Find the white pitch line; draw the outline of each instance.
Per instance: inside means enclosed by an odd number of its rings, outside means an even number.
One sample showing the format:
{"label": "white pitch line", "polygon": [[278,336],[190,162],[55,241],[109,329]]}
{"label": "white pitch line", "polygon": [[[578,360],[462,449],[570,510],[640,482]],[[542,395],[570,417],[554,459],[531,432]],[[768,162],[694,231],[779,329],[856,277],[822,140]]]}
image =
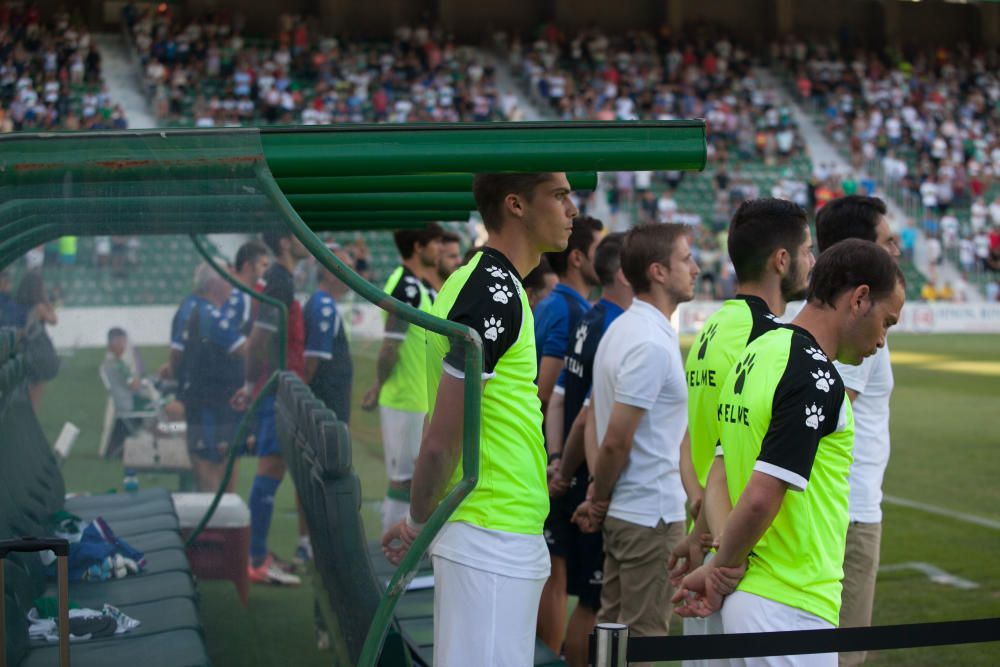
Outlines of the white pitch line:
{"label": "white pitch line", "polygon": [[961,512],[951,510],[926,503],[893,496],[887,494],[882,497],[884,501],[890,504],[921,510],[929,513],[996,530],[1000,530],[1000,521]]}
{"label": "white pitch line", "polygon": [[979,588],[979,584],[952,574],[932,564],[924,562],[905,562],[903,563],[886,565],[884,564],[880,565],[879,572],[889,572],[907,570],[915,570],[920,572],[929,578],[932,582],[957,588],[964,590],[971,590]]}

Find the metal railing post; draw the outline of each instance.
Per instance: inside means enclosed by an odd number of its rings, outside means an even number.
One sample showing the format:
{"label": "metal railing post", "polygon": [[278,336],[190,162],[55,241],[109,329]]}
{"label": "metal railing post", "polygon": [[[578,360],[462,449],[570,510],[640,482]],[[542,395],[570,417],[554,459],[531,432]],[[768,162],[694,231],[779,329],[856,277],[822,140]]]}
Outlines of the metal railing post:
{"label": "metal railing post", "polygon": [[595,667],[627,667],[627,648],[629,633],[629,629],[627,625],[615,623],[599,623],[595,628]]}

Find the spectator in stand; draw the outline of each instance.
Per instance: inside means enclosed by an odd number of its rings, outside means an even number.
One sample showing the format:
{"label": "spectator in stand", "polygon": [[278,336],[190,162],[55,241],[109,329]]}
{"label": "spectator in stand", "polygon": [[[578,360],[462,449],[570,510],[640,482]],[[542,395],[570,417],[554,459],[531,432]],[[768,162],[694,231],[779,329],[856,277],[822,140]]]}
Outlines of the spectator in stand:
{"label": "spectator in stand", "polygon": [[[97,94],[101,89],[100,55],[89,34],[76,19],[64,13],[55,13],[48,21],[40,21],[35,9],[10,9],[0,17],[0,77],[0,132],[88,129],[108,129],[114,126],[113,120],[124,124],[124,117],[112,119],[116,108],[106,94]],[[82,110],[86,112],[84,122],[80,123],[80,111],[74,97],[82,86],[87,86]]]}
{"label": "spectator in stand", "polygon": [[[882,53],[860,50],[847,54],[828,44],[807,45],[791,38],[774,48],[779,60],[798,76],[799,81],[807,80],[815,106],[828,114],[827,130],[833,139],[870,159],[881,158],[883,181],[902,186],[906,196],[919,201],[927,213],[927,234],[943,233],[946,248],[967,233],[976,234],[985,224],[988,216],[1000,222],[1000,198],[987,207],[985,194],[1000,172],[1000,147],[995,109],[1000,82],[995,66],[997,51],[917,47]],[[936,217],[952,213],[956,217],[944,219],[939,230]]]}
{"label": "spectator in stand", "polygon": [[392,41],[380,43],[353,43],[313,34],[303,18],[280,16],[274,41],[266,44],[259,41],[251,45],[235,22],[227,23],[216,16],[183,25],[165,13],[149,10],[133,23],[130,32],[145,69],[147,93],[153,98],[159,115],[177,121],[185,118],[203,127],[257,123],[302,123],[311,125],[338,122],[386,121],[399,122],[426,121],[490,120],[519,116],[516,105],[501,106],[492,68],[473,49],[455,46],[450,36],[422,25],[414,29],[402,25]]}

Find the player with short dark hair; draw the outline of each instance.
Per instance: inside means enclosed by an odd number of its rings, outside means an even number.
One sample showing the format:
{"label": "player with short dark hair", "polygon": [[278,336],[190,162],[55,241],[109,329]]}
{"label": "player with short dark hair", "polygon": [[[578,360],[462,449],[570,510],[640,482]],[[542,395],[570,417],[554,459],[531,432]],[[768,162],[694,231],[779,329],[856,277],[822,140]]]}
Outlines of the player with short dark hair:
{"label": "player with short dark hair", "polygon": [[[854,412],[855,420],[855,437],[850,475],[849,523],[846,543],[840,627],[865,627],[871,624],[877,570],[880,560],[882,483],[890,454],[890,400],[894,384],[889,348],[887,343],[856,367],[835,362]],[[896,258],[901,254],[896,237],[888,223],[885,204],[881,199],[854,195],[834,200],[825,205],[816,218],[820,251],[842,240],[854,238],[875,242]],[[843,652],[838,659],[842,667],[864,664],[865,652]]]}
{"label": "player with short dark hair", "polygon": [[[790,325],[770,331],[749,344],[723,386],[717,409],[721,442],[709,476],[705,500],[712,533],[721,536],[716,557],[686,576],[674,599],[682,615],[706,615],[721,608],[725,633],[739,633],[830,628],[838,626],[848,514],[848,477],[855,424],[841,377],[831,360],[856,365],[884,344],[886,331],[898,321],[904,300],[905,280],[892,258],[875,243],[848,239],[823,252],[815,264],[805,306]],[[782,657],[781,664],[836,666],[837,654]],[[723,525],[716,525],[715,501],[723,497]],[[763,658],[761,664],[780,664]]]}
{"label": "player with short dark hair", "polygon": [[[409,488],[427,409],[425,346],[425,331],[391,314],[386,317],[384,339],[377,359],[375,382],[363,398],[362,409],[369,410],[379,407],[384,455],[388,484],[382,507],[382,529],[386,530],[405,516],[409,508]],[[437,272],[443,231],[439,225],[433,223],[421,228],[396,231],[393,236],[403,263],[389,275],[384,291],[401,302],[429,313],[432,301],[427,285]]]}
{"label": "player with short dark hair", "polygon": [[[478,174],[474,182],[477,204],[490,233],[485,247],[446,281],[433,308],[433,314],[473,328],[482,339],[483,353],[479,483],[462,502],[436,537],[432,550],[435,581],[434,662],[444,665],[530,665],[533,660],[536,616],[541,589],[549,573],[549,559],[541,529],[549,508],[540,404],[534,382],[537,369],[533,320],[521,278],[537,265],[541,253],[565,248],[577,213],[565,173],[519,174]],[[427,337],[430,417],[413,474],[411,512],[383,536],[383,548],[390,561],[398,563],[444,495],[461,479],[462,424],[464,410],[465,352],[462,342],[429,333]]]}
{"label": "player with short dark hair", "polygon": [[[687,356],[685,370],[688,386],[688,438],[683,447],[682,472],[688,496],[697,498],[690,512],[695,521],[686,540],[678,546],[671,561],[674,579],[701,563],[708,532],[706,517],[699,517],[702,498],[718,440],[716,412],[719,391],[746,345],[764,333],[780,326],[776,316],[784,315],[788,301],[804,298],[814,260],[811,236],[805,211],[793,202],[771,198],[744,201],[733,216],[728,233],[728,248],[739,285],[737,294],[706,320]],[[708,619],[684,619],[684,635],[718,633],[722,631],[720,618],[715,615]],[[684,664],[693,667],[699,663],[687,660]]]}
{"label": "player with short dark hair", "polygon": [[[278,445],[274,410],[275,398],[273,394],[263,398],[259,405],[257,427],[253,452],[258,458],[257,471],[250,492],[251,531],[249,577],[255,583],[298,584],[301,579],[282,568],[268,549],[267,541],[276,494],[286,470]],[[302,377],[304,373],[304,328],[301,306],[295,298],[294,272],[299,262],[309,256],[307,249],[294,234],[286,230],[270,230],[262,234],[262,240],[272,252],[274,260],[260,281],[259,291],[285,304],[287,311],[286,361],[287,369]],[[275,346],[280,314],[279,310],[266,304],[261,306],[248,338],[245,384],[230,401],[237,410],[245,410],[254,394],[259,392],[274,369]]]}
{"label": "player with short dark hair", "polygon": [[[555,384],[561,370],[570,335],[576,328],[582,316],[590,309],[589,292],[600,284],[594,268],[594,255],[604,224],[595,218],[583,216],[575,219],[567,247],[560,252],[546,253],[546,258],[558,277],[558,282],[554,289],[534,310],[536,346],[539,361],[537,383],[543,414],[547,412]],[[565,545],[568,523],[553,515],[546,523],[545,534],[552,558],[552,574],[542,594],[538,625],[538,636],[555,652],[559,651],[563,640],[567,602],[566,595],[566,549]],[[557,441],[545,443],[551,460],[561,454],[562,438]]]}
{"label": "player with short dark hair", "polygon": [[430,285],[433,300],[445,281],[463,262],[461,247],[461,237],[453,232],[445,231],[442,235],[440,245],[440,252],[436,274],[431,276]]}
{"label": "player with short dark hair", "polygon": [[545,425],[547,442],[562,442],[561,455],[553,460],[549,469],[553,513],[564,525],[567,580],[566,592],[579,600],[567,624],[564,650],[569,665],[587,665],[588,638],[592,631],[600,605],[601,585],[603,577],[603,540],[600,532],[584,533],[571,520],[574,511],[585,499],[590,476],[590,465],[596,452],[585,446],[585,432],[596,349],[606,330],[632,303],[633,293],[620,268],[620,258],[624,240],[624,233],[609,234],[600,242],[595,253],[594,268],[601,283],[602,297],[581,319],[568,343],[564,364],[549,404]]}
{"label": "player with short dark hair", "polygon": [[539,265],[526,276],[524,278],[523,284],[528,294],[529,303],[533,311],[536,309],[537,305],[547,297],[554,289],[558,283],[558,279],[554,271],[548,262],[544,255],[540,259]]}

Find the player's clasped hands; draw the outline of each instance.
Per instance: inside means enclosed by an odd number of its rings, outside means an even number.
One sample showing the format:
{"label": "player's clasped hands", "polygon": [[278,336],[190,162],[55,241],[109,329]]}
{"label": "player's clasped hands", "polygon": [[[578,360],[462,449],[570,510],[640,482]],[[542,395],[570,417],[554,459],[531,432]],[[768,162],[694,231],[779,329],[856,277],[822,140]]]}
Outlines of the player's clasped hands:
{"label": "player's clasped hands", "polygon": [[389,529],[383,537],[381,542],[383,553],[388,561],[394,565],[398,566],[410,548],[419,533],[419,529],[415,529],[408,525],[405,519],[400,521]]}
{"label": "player's clasped hands", "polygon": [[579,526],[580,530],[585,533],[595,533],[601,530],[601,527],[607,514],[610,501],[597,501],[593,499],[593,482],[588,488],[585,501],[578,506],[571,518],[571,521]]}
{"label": "player's clasped hands", "polygon": [[671,584],[675,587],[679,587],[684,576],[702,564],[705,555],[716,545],[710,532],[697,535],[690,533],[673,548],[669,557],[667,566],[669,571]]}
{"label": "player's clasped hands", "polygon": [[700,566],[685,576],[671,600],[677,605],[676,612],[683,617],[706,617],[720,610],[725,597],[735,591],[746,570],[745,562],[737,567],[723,567],[708,563]]}
{"label": "player's clasped hands", "polygon": [[570,484],[569,481],[563,478],[560,473],[561,461],[557,457],[549,465],[547,469],[547,475],[549,494],[551,498],[558,498],[564,495],[569,488]]}

